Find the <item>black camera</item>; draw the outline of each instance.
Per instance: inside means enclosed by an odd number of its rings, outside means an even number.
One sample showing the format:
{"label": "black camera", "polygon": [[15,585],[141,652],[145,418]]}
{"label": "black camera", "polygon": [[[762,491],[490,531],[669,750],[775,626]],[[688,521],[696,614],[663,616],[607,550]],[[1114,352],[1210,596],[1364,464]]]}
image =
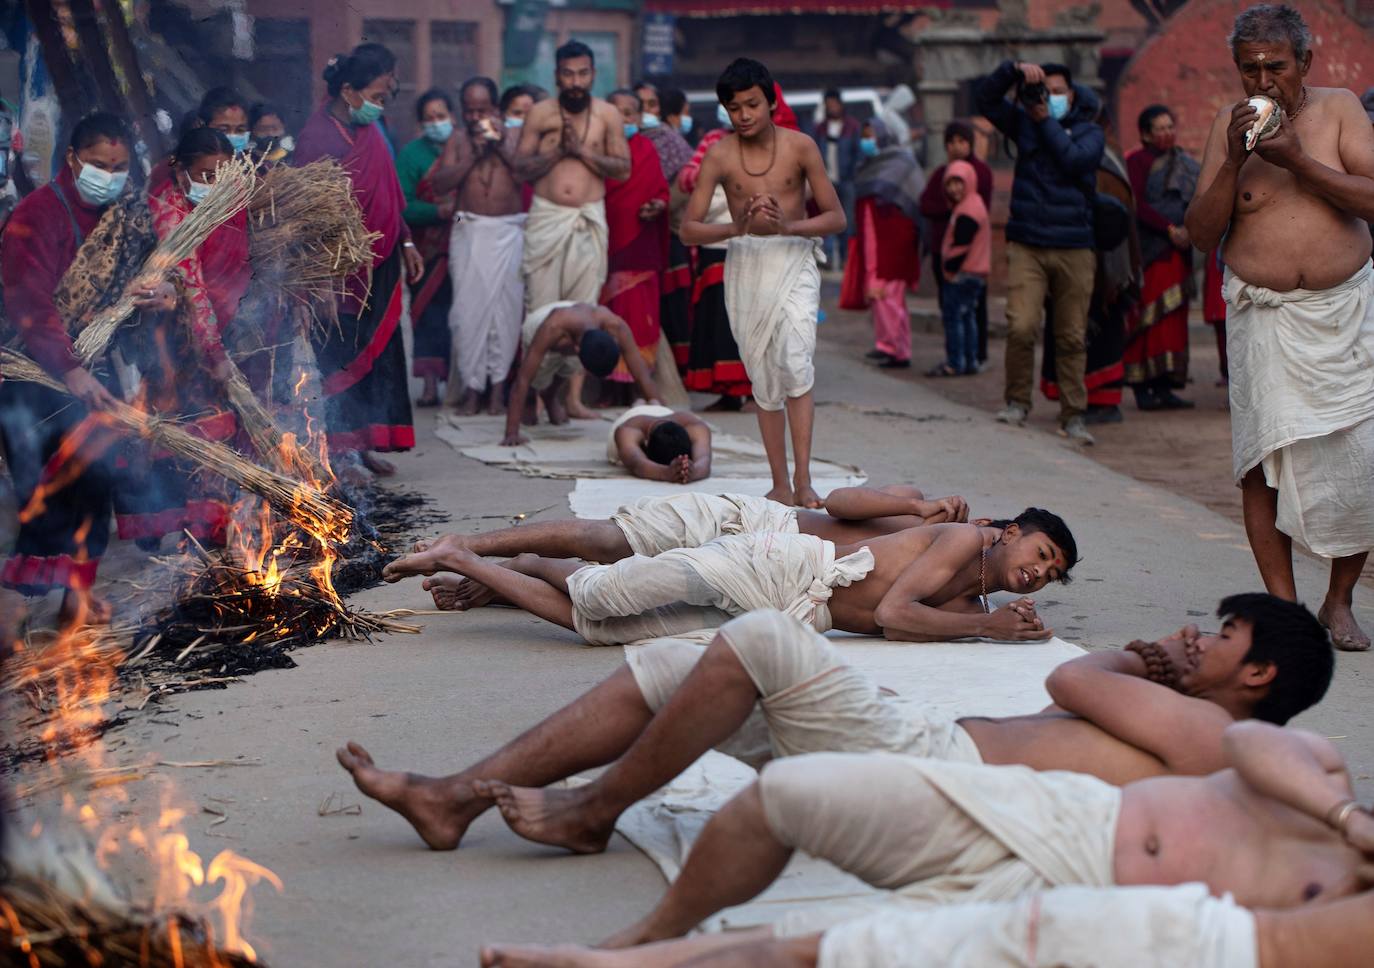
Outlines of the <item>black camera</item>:
{"label": "black camera", "polygon": [[1046,85],[1041,82],[1030,84],[1021,84],[1018,94],[1018,99],[1026,107],[1034,107],[1046,103],[1048,98],[1048,91]]}

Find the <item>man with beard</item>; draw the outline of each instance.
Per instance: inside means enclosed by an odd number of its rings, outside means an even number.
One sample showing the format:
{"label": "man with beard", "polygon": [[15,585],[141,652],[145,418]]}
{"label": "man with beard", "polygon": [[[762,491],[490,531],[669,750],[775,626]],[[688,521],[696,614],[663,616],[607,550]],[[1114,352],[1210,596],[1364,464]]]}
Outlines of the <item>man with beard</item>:
{"label": "man with beard", "polygon": [[[1268,592],[1296,601],[1291,541],[1331,560],[1330,585],[1318,614],[1340,649],[1366,651],[1371,643],[1352,613],[1353,591],[1374,540],[1374,268],[1370,264],[1371,241],[1365,220],[1374,217],[1374,133],[1359,100],[1347,89],[1309,87],[1304,83],[1312,61],[1312,36],[1300,13],[1289,6],[1260,5],[1239,14],[1229,41],[1246,98],[1220,112],[1212,124],[1196,193],[1184,220],[1192,243],[1204,252],[1222,245],[1233,444],[1233,476],[1241,485],[1247,536]],[[1278,125],[1253,138],[1260,116],[1250,98],[1269,98],[1264,108]]]}
{"label": "man with beard", "polygon": [[595,79],[594,53],[582,42],[570,41],[555,51],[557,97],[534,105],[522,128],[516,156],[516,173],[535,187],[528,217],[523,261],[527,313],[561,300],[597,304],[608,270],[608,231],[604,203],[607,179],[626,179],[630,172],[630,154],[618,109],[589,93]]}
{"label": "man with beard", "polygon": [[450,268],[454,292],[462,294],[451,303],[449,319],[456,369],[463,386],[456,405],[460,413],[475,414],[482,394],[490,384],[488,413],[503,413],[504,384],[519,343],[523,313],[524,282],[521,267],[526,219],[515,169],[515,152],[520,130],[503,125],[496,101],[496,84],[487,77],[473,77],[460,88],[460,106],[466,130],[455,132],[448,140],[430,184],[438,196],[457,190],[457,206],[450,237]]}

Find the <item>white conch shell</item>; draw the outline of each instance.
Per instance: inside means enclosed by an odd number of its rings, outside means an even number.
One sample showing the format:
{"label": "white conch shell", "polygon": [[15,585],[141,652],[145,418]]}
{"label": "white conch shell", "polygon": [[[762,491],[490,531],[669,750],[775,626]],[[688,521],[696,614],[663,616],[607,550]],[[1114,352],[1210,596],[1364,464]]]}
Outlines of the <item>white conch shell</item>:
{"label": "white conch shell", "polygon": [[1269,136],[1276,132],[1280,125],[1282,113],[1277,103],[1267,96],[1258,95],[1248,99],[1248,104],[1259,113],[1246,136],[1246,150],[1253,150],[1259,140]]}

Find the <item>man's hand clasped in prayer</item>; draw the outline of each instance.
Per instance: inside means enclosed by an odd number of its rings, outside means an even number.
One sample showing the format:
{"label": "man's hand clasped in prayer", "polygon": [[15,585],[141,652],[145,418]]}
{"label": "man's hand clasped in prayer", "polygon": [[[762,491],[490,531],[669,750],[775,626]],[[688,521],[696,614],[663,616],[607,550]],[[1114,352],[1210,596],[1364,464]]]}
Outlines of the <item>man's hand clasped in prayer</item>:
{"label": "man's hand clasped in prayer", "polygon": [[735,235],[739,237],[748,235],[763,236],[789,235],[787,223],[783,221],[781,206],[775,198],[765,192],[751,196],[743,212],[734,221]]}
{"label": "man's hand clasped in prayer", "polygon": [[967,523],[969,510],[965,500],[957,495],[934,499],[919,499],[914,502],[913,514],[923,519],[923,523],[927,525],[946,523]]}
{"label": "man's hand clasped in prayer", "polygon": [[988,615],[984,637],[1000,641],[1043,641],[1053,636],[1053,630],[1045,628],[1036,611],[1033,599],[1027,597],[1019,599],[999,607]]}

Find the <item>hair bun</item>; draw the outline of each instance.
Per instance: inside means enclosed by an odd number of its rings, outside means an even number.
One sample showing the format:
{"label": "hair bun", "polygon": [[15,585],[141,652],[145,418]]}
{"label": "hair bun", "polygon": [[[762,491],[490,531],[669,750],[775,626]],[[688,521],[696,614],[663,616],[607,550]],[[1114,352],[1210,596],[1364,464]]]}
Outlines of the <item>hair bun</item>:
{"label": "hair bun", "polygon": [[322,75],[323,78],[327,83],[340,73],[348,59],[347,55],[341,54],[336,54],[328,60]]}

